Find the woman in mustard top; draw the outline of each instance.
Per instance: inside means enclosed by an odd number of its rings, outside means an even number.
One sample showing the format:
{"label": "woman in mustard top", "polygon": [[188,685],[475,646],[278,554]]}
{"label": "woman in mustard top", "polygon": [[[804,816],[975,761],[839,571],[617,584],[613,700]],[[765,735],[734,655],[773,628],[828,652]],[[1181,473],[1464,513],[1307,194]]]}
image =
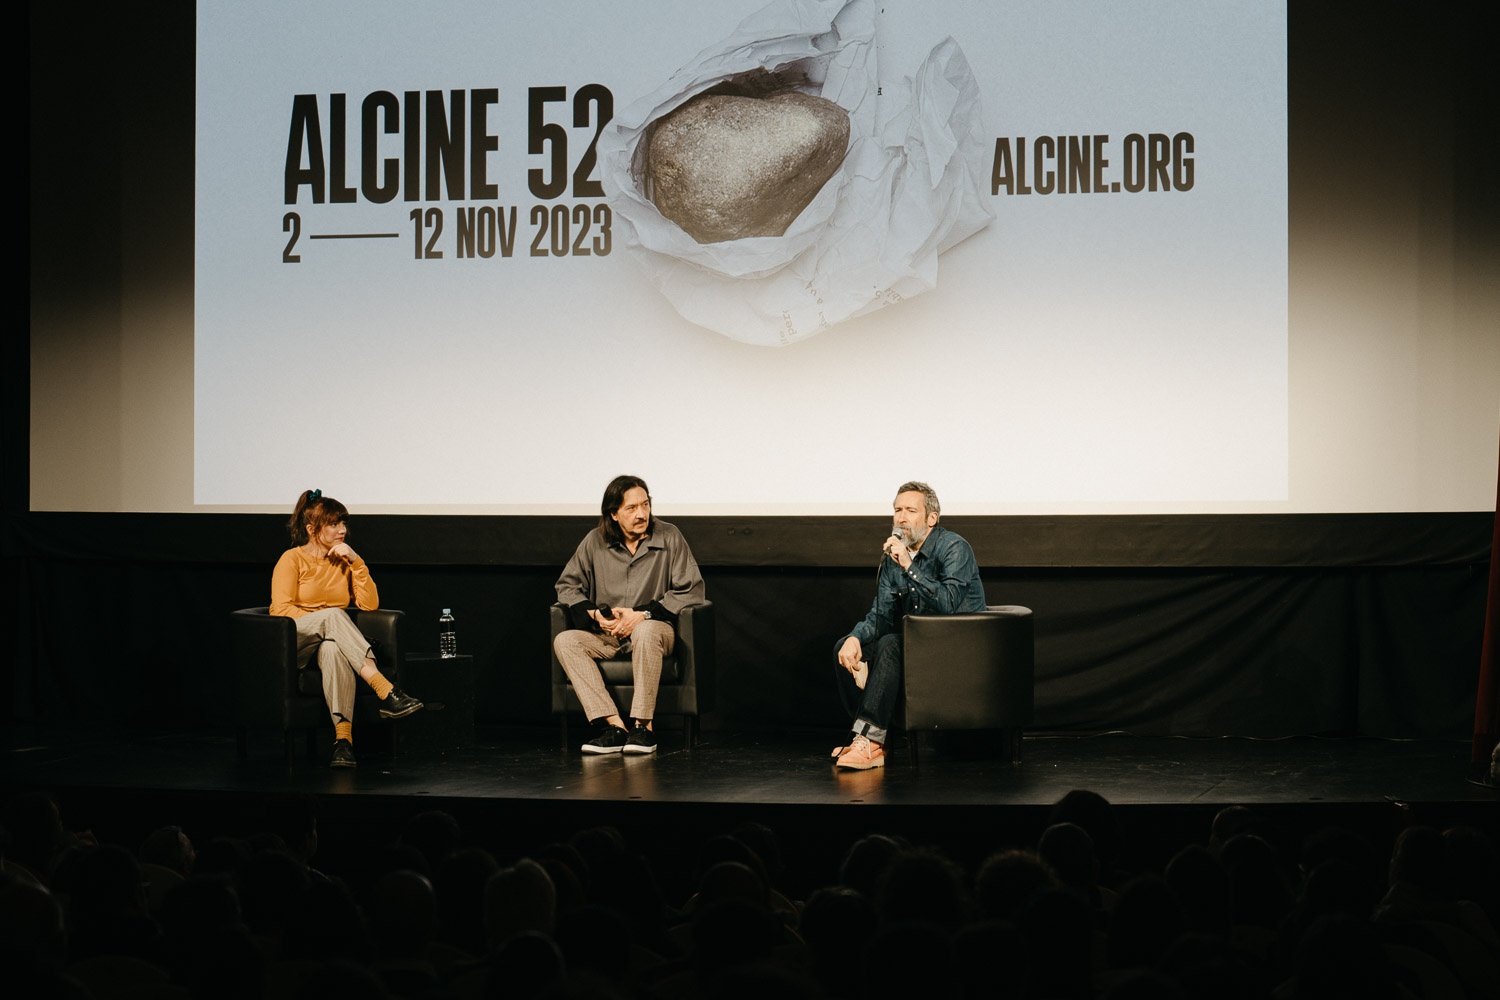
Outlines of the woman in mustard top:
{"label": "woman in mustard top", "polygon": [[295,619],[298,668],[305,668],[316,651],[324,692],[336,733],[331,765],[335,767],[355,767],[352,730],[357,676],[367,682],[381,700],[380,715],[386,718],[401,718],[419,710],[424,705],[391,684],[379,671],[370,645],[344,610],[352,603],[360,610],[374,610],[379,607],[378,591],[365,562],[346,542],[348,512],[344,505],[314,489],[300,495],[288,526],[294,544],[280,558],[273,571],[270,613]]}

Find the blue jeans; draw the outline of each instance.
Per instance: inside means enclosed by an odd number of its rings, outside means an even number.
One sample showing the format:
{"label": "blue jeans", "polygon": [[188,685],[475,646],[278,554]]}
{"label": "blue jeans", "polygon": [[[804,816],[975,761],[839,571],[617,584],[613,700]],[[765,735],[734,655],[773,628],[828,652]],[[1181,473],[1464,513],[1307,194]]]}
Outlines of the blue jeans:
{"label": "blue jeans", "polygon": [[[840,698],[853,723],[852,730],[857,735],[863,735],[873,742],[883,744],[887,741],[888,730],[896,708],[902,679],[903,651],[900,633],[890,633],[876,639],[873,650],[865,645],[863,653],[870,667],[865,689],[859,689],[850,673],[836,663],[835,669]],[[841,638],[834,652],[844,642]]]}

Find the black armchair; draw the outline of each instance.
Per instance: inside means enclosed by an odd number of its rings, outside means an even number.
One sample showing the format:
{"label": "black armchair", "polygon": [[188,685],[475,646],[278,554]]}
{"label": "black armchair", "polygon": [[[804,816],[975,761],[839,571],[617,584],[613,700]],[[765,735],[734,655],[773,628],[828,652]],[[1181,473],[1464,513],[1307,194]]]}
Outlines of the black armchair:
{"label": "black armchair", "polygon": [[[267,607],[240,609],[231,613],[230,634],[235,678],[235,718],[239,759],[247,758],[249,729],[274,729],[284,733],[287,765],[294,763],[293,731],[305,729],[308,755],[313,757],[315,731],[328,723],[328,708],[323,695],[321,675],[315,658],[300,671],[296,664],[296,639],[294,619],[270,614]],[[402,659],[401,630],[403,611],[388,609],[365,611],[349,608],[350,617],[371,644],[380,671],[396,684]],[[355,722],[379,721],[378,700],[366,685],[360,684],[356,701]]]}
{"label": "black armchair", "polygon": [[905,714],[914,764],[917,759],[920,733],[941,730],[999,730],[1011,761],[1020,763],[1022,729],[1032,721],[1034,698],[1033,616],[1030,609],[1018,606],[991,606],[982,612],[947,615],[908,615],[903,619]]}
{"label": "black armchair", "polygon": [[[714,661],[715,637],[712,602],[686,608],[679,615],[673,653],[664,658],[656,705],[656,717],[681,714],[684,718],[685,746],[691,750],[696,744],[698,723],[702,713],[714,707],[715,683]],[[559,718],[562,747],[568,747],[567,714],[571,711],[581,711],[582,706],[549,642],[552,673],[552,710]],[[606,687],[622,711],[628,712],[634,690],[630,657],[626,656],[600,662]],[[551,634],[553,638],[568,627],[566,609],[559,603],[551,607]]]}

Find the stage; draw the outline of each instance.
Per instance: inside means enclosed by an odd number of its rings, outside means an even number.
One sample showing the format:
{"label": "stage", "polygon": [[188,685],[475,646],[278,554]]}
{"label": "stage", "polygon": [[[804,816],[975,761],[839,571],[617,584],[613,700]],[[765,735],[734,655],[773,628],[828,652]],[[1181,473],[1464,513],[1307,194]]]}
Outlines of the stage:
{"label": "stage", "polygon": [[[362,739],[356,770],[330,770],[321,741],[309,761],[299,740],[296,764],[288,769],[275,734],[252,737],[249,760],[240,762],[231,733],[89,733],[14,726],[5,729],[5,792],[37,788],[55,795],[67,827],[134,849],[155,826],[179,823],[199,845],[216,836],[242,836],[262,830],[267,803],[288,796],[312,797],[319,815],[323,855],[358,869],[360,859],[395,839],[404,820],[424,810],[443,809],[458,818],[470,843],[490,849],[503,863],[588,826],[612,824],[650,858],[668,891],[687,891],[695,851],[707,838],[753,820],[771,827],[782,840],[789,891],[802,892],[831,881],[841,854],[858,836],[879,831],[938,848],[969,869],[1000,847],[1033,846],[1055,802],[1072,789],[1091,789],[1110,801],[1123,829],[1121,865],[1130,872],[1158,868],[1185,843],[1206,841],[1214,813],[1228,805],[1250,805],[1261,818],[1260,830],[1293,860],[1303,836],[1325,825],[1360,829],[1383,849],[1406,823],[1475,825],[1500,838],[1500,792],[1467,780],[1469,746],[1458,742],[1299,737],[1283,740],[1142,738],[1116,733],[1085,737],[1027,736],[1019,766],[976,751],[925,745],[915,766],[903,737],[895,738],[887,767],[865,772],[837,772],[826,758],[839,732],[711,733],[690,753],[668,732],[654,757],[583,757],[575,747],[560,750],[557,729],[484,729],[471,750],[438,750],[404,746],[395,757]],[[570,743],[588,735],[574,728]]]}

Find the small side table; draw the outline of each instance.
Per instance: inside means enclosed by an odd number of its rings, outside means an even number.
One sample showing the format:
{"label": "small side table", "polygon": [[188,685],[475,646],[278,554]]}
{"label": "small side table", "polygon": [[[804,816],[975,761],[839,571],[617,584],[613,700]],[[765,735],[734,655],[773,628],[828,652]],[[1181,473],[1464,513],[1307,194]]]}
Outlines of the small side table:
{"label": "small side table", "polygon": [[474,658],[471,654],[445,658],[433,654],[407,654],[400,679],[404,691],[424,702],[424,709],[398,722],[401,729],[400,739],[403,750],[444,750],[473,748],[475,741],[475,698],[476,682]]}

